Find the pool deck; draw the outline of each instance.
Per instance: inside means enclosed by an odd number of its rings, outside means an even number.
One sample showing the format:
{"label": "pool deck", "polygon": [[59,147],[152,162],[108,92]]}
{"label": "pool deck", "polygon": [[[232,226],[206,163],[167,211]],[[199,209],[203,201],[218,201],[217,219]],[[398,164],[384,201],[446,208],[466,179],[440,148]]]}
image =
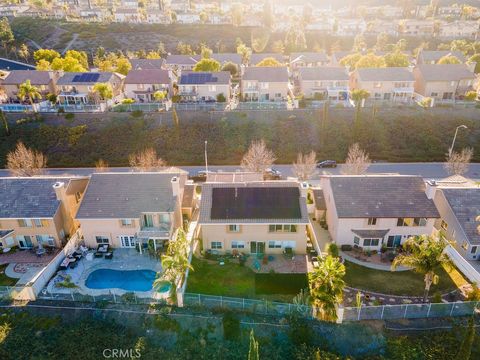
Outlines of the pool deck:
{"label": "pool deck", "polygon": [[[157,272],[162,272],[161,262],[158,260],[146,254],[140,254],[134,249],[115,249],[113,259],[94,258],[90,261],[83,257],[76,268],[59,271],[58,274],[67,275],[71,276],[71,280],[78,288],[63,288],[54,286],[54,276],[47,286],[48,293],[68,294],[74,291],[86,295],[101,295],[115,293],[115,295],[122,295],[131,291],[116,288],[108,289],[91,289],[85,286],[85,282],[89,275],[94,271],[100,269],[123,270],[151,270]],[[151,291],[136,291],[137,296],[151,297],[154,293]]]}

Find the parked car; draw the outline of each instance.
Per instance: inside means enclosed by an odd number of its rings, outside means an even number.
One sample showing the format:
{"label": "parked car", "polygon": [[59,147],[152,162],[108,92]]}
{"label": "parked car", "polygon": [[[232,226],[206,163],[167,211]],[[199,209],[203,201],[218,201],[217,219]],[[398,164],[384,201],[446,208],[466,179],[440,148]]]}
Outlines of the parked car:
{"label": "parked car", "polygon": [[278,170],[273,168],[269,168],[265,170],[264,177],[267,180],[269,180],[273,179],[273,180],[282,178],[281,177],[281,172]]}
{"label": "parked car", "polygon": [[325,160],[318,163],[317,163],[316,167],[319,168],[333,168],[337,167],[337,164],[335,160]]}

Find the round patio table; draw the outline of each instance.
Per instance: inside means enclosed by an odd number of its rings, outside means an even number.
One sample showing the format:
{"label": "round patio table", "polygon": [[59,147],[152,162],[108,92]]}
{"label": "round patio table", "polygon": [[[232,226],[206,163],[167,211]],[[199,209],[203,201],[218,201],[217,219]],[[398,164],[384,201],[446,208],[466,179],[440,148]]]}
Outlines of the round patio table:
{"label": "round patio table", "polygon": [[43,255],[44,253],[45,255],[46,250],[43,248],[39,248],[38,250],[37,248],[36,254],[39,256]]}
{"label": "round patio table", "polygon": [[3,249],[3,253],[7,253],[12,249],[8,247]]}

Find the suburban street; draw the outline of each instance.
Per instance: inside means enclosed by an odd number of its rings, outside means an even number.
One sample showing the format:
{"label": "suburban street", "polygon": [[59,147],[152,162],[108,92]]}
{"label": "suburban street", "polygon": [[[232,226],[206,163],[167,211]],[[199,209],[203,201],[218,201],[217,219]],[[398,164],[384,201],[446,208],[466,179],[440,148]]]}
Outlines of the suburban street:
{"label": "suburban street", "polygon": [[[404,175],[419,175],[427,179],[439,179],[448,176],[443,166],[443,163],[372,163],[368,169],[368,173],[373,174],[387,174],[396,173]],[[63,175],[88,175],[95,171],[95,168],[50,168],[45,170],[45,174],[62,176]],[[241,170],[240,166],[230,165],[209,165],[208,171],[232,171]],[[475,163],[470,165],[469,171],[466,176],[473,179],[480,179],[480,163]],[[293,172],[292,165],[274,165],[273,168],[279,170],[283,177],[293,176]],[[318,169],[317,174],[313,179],[317,179],[320,174],[341,174],[342,163],[336,168]],[[187,171],[193,176],[199,171],[204,171],[206,166],[181,166],[181,168]],[[130,171],[130,168],[124,167],[119,167],[115,168],[110,168],[110,171],[117,171],[121,172]],[[10,172],[5,169],[0,169],[0,176],[11,176]]]}

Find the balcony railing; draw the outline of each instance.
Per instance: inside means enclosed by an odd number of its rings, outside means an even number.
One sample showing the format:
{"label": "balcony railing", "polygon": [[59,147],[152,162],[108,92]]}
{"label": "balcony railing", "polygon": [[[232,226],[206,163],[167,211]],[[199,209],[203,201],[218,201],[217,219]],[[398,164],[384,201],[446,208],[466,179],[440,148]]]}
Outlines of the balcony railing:
{"label": "balcony railing", "polygon": [[163,223],[158,226],[141,226],[139,232],[138,230],[137,236],[140,238],[163,238],[167,239],[170,237],[171,225],[170,223]]}

